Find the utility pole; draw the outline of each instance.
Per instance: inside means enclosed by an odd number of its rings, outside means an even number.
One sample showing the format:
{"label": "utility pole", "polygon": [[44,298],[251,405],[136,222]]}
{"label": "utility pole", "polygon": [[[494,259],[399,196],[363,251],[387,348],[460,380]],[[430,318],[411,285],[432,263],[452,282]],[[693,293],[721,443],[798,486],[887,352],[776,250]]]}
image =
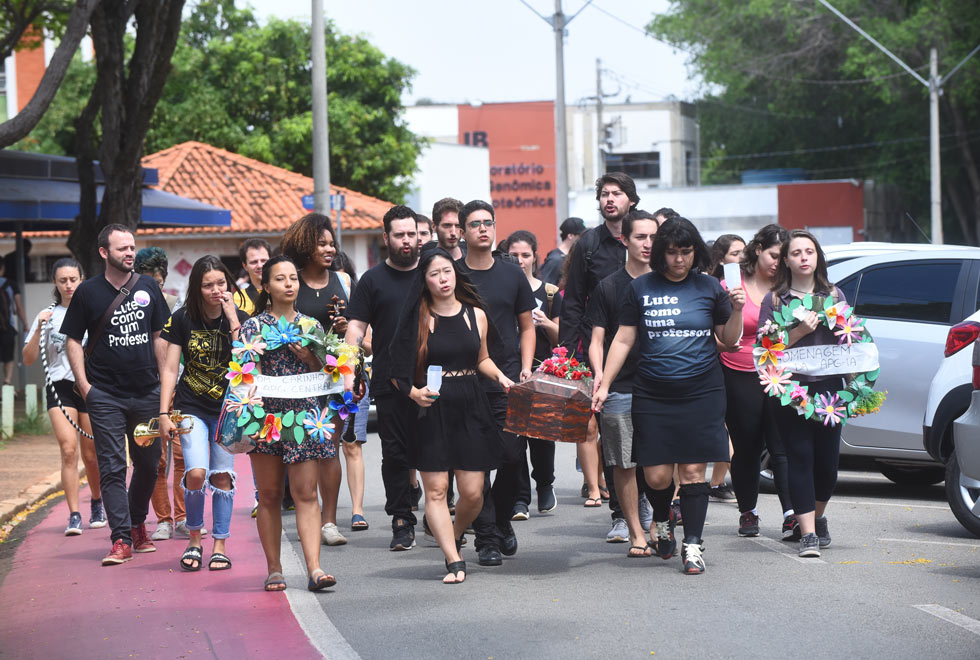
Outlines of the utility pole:
{"label": "utility pole", "polygon": [[568,216],[568,186],[567,141],[564,78],[563,47],[564,32],[566,23],[561,0],[555,0],[555,13],[551,21],[554,30],[556,59],[556,90],[555,113],[556,185],[556,214],[556,229]]}
{"label": "utility pole", "polygon": [[941,169],[939,135],[939,97],[942,93],[942,87],[964,64],[980,50],[980,44],[975,48],[942,78],[938,74],[938,56],[935,48],[930,49],[930,76],[928,81],[833,6],[826,0],[817,0],[840,19],[892,59],[917,80],[930,90],[930,177],[931,239],[933,244],[943,244],[941,204]]}
{"label": "utility pole", "polygon": [[605,127],[603,119],[603,99],[601,75],[601,61],[598,57],[596,60],[596,100],[598,157],[599,173],[601,177],[605,172],[605,160],[604,156],[605,136]]}
{"label": "utility pole", "polygon": [[[312,21],[311,30],[313,142],[314,211],[329,217],[331,208],[330,201],[330,177],[326,67],[323,0],[312,0]],[[341,248],[339,213],[335,229],[335,238],[338,250]]]}

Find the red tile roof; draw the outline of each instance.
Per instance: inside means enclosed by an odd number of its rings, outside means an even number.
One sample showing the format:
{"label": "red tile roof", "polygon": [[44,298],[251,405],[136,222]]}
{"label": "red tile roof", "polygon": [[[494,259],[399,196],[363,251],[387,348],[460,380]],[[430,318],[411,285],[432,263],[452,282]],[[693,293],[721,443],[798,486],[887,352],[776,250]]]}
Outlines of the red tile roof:
{"label": "red tile roof", "polygon": [[[295,221],[309,212],[302,206],[302,196],[312,194],[314,189],[312,178],[196,141],[189,141],[144,157],[142,166],[158,169],[159,182],[153,188],[230,210],[232,218],[230,227],[185,227],[143,228],[136,231],[139,236],[209,235],[214,234],[282,234]],[[331,186],[331,192],[345,194],[345,208],[341,213],[341,226],[344,231],[383,231],[383,214],[393,205],[388,202],[338,186]],[[25,232],[25,237],[60,237],[69,235],[67,231],[47,231],[43,232]]]}
{"label": "red tile roof", "polygon": [[[140,230],[141,234],[231,233],[282,233],[296,220],[309,212],[302,207],[301,197],[314,193],[312,178],[199,142],[188,141],[143,158],[143,166],[158,169],[159,182],[154,188],[230,210],[233,220],[228,228],[172,228]],[[388,202],[338,186],[332,186],[331,192],[345,194],[346,207],[341,213],[341,225],[344,230],[359,231],[381,231],[383,214],[392,206]]]}

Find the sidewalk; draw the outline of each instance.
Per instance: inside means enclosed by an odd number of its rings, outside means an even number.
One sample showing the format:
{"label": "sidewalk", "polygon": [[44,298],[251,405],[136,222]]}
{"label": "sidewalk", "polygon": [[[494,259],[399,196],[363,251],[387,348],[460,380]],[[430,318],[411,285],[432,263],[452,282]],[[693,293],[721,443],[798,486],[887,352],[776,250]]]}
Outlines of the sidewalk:
{"label": "sidewalk", "polygon": [[54,436],[49,434],[33,436],[29,435],[16,436],[3,442],[0,451],[0,527],[22,510],[48,495],[60,490],[60,468],[61,462],[58,444]]}
{"label": "sidewalk", "polygon": [[[250,512],[252,502],[251,473],[248,458],[239,454],[234,462],[241,488],[237,494],[227,551],[235,566],[225,572],[184,572],[177,565],[187,540],[179,539],[157,542],[157,552],[135,555],[131,563],[101,568],[100,561],[110,547],[108,527],[94,530],[85,526],[82,536],[65,537],[63,533],[69,510],[63,499],[20,541],[9,572],[0,587],[0,656],[42,659],[71,656],[80,658],[271,657],[311,658],[320,657],[294,617],[285,595],[261,590],[266,575],[265,560]],[[0,493],[19,492],[9,500],[25,503],[48,485],[47,475],[57,474],[60,459],[54,438],[35,437],[8,441],[0,456]],[[210,553],[211,540],[204,537],[205,563]],[[210,501],[206,507],[205,526],[211,527]],[[88,505],[88,488],[83,488],[80,501]],[[151,510],[149,530],[155,525]]]}

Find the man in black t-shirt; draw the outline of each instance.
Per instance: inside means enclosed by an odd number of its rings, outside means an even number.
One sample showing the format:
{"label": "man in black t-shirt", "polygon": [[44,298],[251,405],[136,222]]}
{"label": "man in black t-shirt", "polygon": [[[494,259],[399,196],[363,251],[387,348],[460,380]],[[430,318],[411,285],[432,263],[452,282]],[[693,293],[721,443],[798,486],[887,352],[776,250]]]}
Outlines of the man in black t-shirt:
{"label": "man in black t-shirt", "polygon": [[[525,381],[531,375],[535,343],[535,330],[531,313],[537,306],[526,277],[520,267],[514,263],[493,257],[492,251],[495,240],[495,223],[493,207],[485,201],[475,200],[464,205],[459,215],[468,247],[467,255],[456,263],[468,275],[486,306],[489,319],[494,329],[489,335],[487,344],[490,357],[501,371],[514,382]],[[517,540],[510,520],[518,496],[520,462],[525,460],[526,449],[519,436],[503,431],[507,408],[507,396],[497,383],[481,379],[502,438],[502,461],[491,489],[489,475],[485,478],[483,508],[473,524],[480,564],[486,566],[501,565],[501,552],[509,556],[517,552]]]}
{"label": "man in black t-shirt", "polygon": [[[648,504],[640,501],[645,493],[650,500],[657,499],[659,509],[666,515],[673,492],[672,486],[664,491],[654,491],[648,488],[641,472],[637,472],[632,458],[633,438],[631,411],[633,380],[639,355],[638,349],[635,345],[610,389],[609,405],[604,406],[600,421],[603,458],[607,481],[613,481],[614,491],[609,503],[613,521],[622,520],[628,527],[631,546],[627,556],[636,557],[648,556],[644,531],[650,526],[647,512],[641,517],[639,507]],[[592,329],[589,357],[595,373],[593,392],[600,386],[606,357],[618,329],[622,296],[634,279],[651,271],[650,256],[659,222],[646,211],[634,210],[625,217],[622,224],[622,234],[627,246],[627,261],[625,267],[604,278],[594,290],[588,304],[588,320]],[[665,542],[659,549],[667,552],[669,544]]]}
{"label": "man in black t-shirt", "polygon": [[[390,368],[388,350],[397,327],[401,310],[415,278],[419,255],[416,216],[413,210],[405,206],[394,206],[385,214],[383,239],[388,249],[386,261],[366,271],[358,281],[347,308],[348,326],[345,337],[346,343],[374,351],[370,390],[377,406],[378,428],[382,452],[382,473],[386,497],[386,513],[392,517],[393,536],[389,548],[394,551],[407,550],[414,547],[416,518],[412,511],[412,496],[407,451],[407,442],[417,414],[417,407],[410,398],[398,394],[393,388],[389,378]],[[372,328],[371,349],[364,344],[368,325]]]}
{"label": "man in black t-shirt", "polygon": [[561,243],[547,254],[538,274],[540,279],[551,284],[559,285],[565,260],[580,236],[586,231],[584,221],[577,217],[569,217],[561,223],[559,228]]}
{"label": "man in black t-shirt", "polygon": [[[142,274],[130,288],[126,287],[132,274],[135,255],[135,242],[132,230],[122,225],[110,224],[99,233],[99,251],[106,264],[104,276],[94,277],[80,284],[65,315],[60,331],[67,336],[66,351],[79,391],[85,400],[92,424],[105,508],[111,529],[112,550],[102,561],[103,566],[129,562],[133,552],[142,553],[156,551],[144,524],[156,479],[162,444],[157,439],[147,446],[139,446],[133,439],[134,426],[157,416],[159,403],[159,373],[165,359],[166,343],[159,335],[169,315],[169,309],[155,280]],[[134,469],[128,492],[126,488],[126,435],[129,439],[129,453]],[[103,325],[103,320],[120,292],[126,294]],[[87,358],[81,341],[86,333],[92,346]]]}

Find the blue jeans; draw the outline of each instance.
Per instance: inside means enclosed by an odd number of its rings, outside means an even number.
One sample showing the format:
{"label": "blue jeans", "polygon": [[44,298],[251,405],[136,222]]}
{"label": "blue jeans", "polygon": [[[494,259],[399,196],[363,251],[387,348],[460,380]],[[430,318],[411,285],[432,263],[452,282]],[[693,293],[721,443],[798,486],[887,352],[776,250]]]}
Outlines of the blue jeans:
{"label": "blue jeans", "polygon": [[[202,529],[204,525],[205,491],[212,493],[212,510],[213,516],[212,539],[227,539],[230,534],[230,523],[234,500],[236,474],[233,468],[234,456],[222,448],[217,442],[217,417],[206,419],[191,415],[187,415],[193,422],[193,430],[179,436],[185,464],[185,474],[181,484],[184,489],[187,529],[194,531]],[[189,490],[186,486],[186,476],[193,469],[206,469],[205,484],[199,490]],[[229,474],[231,479],[231,489],[226,491],[215,487],[211,484],[211,477],[216,474]],[[182,426],[187,426],[186,422],[182,422]]]}

